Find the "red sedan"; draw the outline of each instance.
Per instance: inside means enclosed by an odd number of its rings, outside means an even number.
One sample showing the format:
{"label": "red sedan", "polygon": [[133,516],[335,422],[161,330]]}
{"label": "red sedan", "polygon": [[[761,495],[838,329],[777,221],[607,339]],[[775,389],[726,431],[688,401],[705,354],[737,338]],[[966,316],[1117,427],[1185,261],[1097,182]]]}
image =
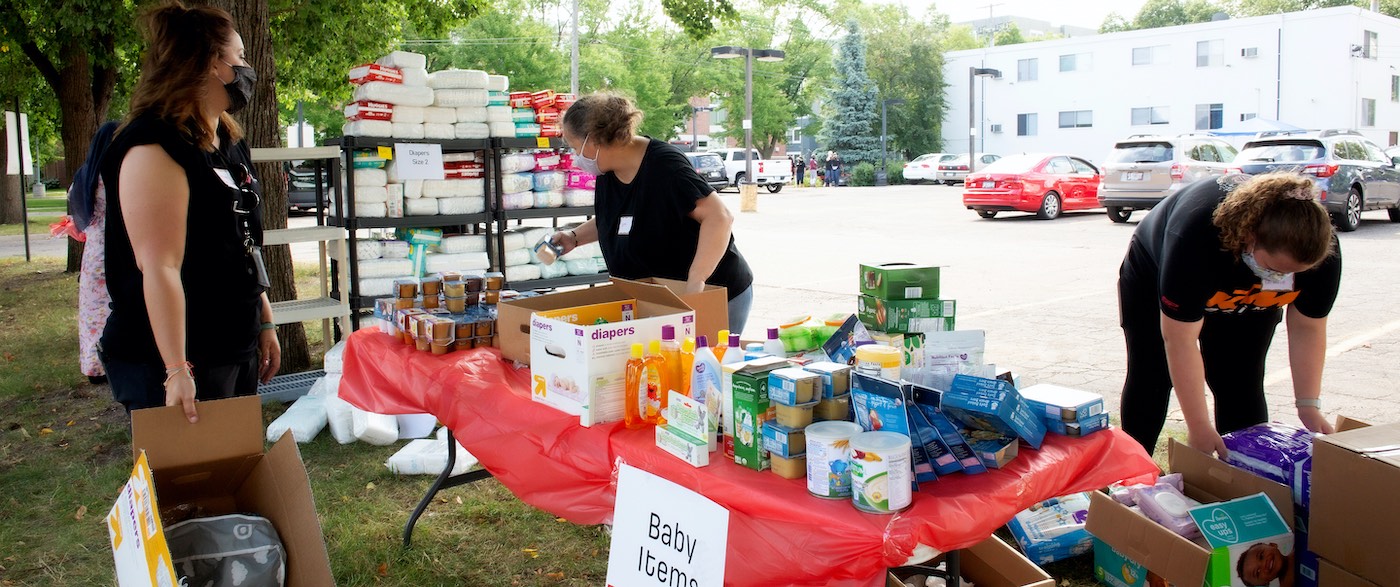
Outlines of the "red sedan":
{"label": "red sedan", "polygon": [[1021,154],[1005,157],[971,174],[966,178],[963,202],[968,209],[974,210],[983,218],[993,218],[1001,211],[1015,211],[1032,212],[1042,219],[1054,219],[1064,211],[1098,208],[1097,187],[1100,180],[1099,170],[1083,159],[1065,154]]}

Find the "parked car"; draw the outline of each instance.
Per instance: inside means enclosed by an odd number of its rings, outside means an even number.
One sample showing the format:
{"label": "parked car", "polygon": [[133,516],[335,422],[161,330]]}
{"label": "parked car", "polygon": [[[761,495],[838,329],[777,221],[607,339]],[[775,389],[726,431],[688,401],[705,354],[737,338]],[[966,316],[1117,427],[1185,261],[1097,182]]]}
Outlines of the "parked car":
{"label": "parked car", "polygon": [[1015,211],[1032,212],[1042,219],[1055,219],[1064,211],[1099,208],[1097,193],[1100,177],[1099,170],[1086,160],[1068,154],[1047,154],[1021,154],[1005,157],[967,176],[963,196],[964,205],[986,219],[994,218],[1000,211]]}
{"label": "parked car", "polygon": [[1386,209],[1392,222],[1400,222],[1400,172],[1394,160],[1379,147],[1355,131],[1345,130],[1323,130],[1264,134],[1246,144],[1235,161],[1234,169],[1250,175],[1279,170],[1296,171],[1310,177],[1319,188],[1319,199],[1331,215],[1338,229],[1342,231],[1353,231],[1358,227],[1361,213],[1366,210]]}
{"label": "parked car", "polygon": [[[313,163],[306,161],[292,161],[283,165],[287,183],[287,199],[289,211],[304,210],[315,210],[326,205],[326,196],[318,195],[316,189],[316,169]],[[322,194],[330,194],[330,172],[328,164],[323,164],[321,172]]]}
{"label": "parked car", "polygon": [[[967,154],[960,154],[951,159],[939,162],[936,181],[949,185],[963,182],[969,171]],[[1000,156],[992,154],[978,153],[977,166],[979,170],[1001,158]]]}
{"label": "parked car", "polygon": [[[770,193],[778,193],[793,174],[791,161],[784,159],[763,159],[759,151],[753,149],[748,151],[753,173],[752,183],[766,187]],[[750,163],[745,161],[746,151],[741,148],[728,148],[712,151],[721,157],[732,186],[737,187],[743,182]]]}
{"label": "parked car", "polygon": [[1103,167],[1102,181],[1098,188],[1098,203],[1107,209],[1108,219],[1118,223],[1126,222],[1133,211],[1150,209],[1181,188],[1202,178],[1225,175],[1237,154],[1237,150],[1228,143],[1212,135],[1192,133],[1174,137],[1151,135],[1135,135],[1116,143]]}
{"label": "parked car", "polygon": [[915,182],[930,181],[938,182],[937,177],[939,163],[957,158],[957,154],[945,153],[927,153],[919,156],[903,165],[903,177],[905,181],[911,183]]}
{"label": "parked car", "polygon": [[698,173],[711,187],[717,191],[721,190],[730,185],[726,172],[723,159],[717,154],[706,152],[686,152],[685,155],[690,161]]}

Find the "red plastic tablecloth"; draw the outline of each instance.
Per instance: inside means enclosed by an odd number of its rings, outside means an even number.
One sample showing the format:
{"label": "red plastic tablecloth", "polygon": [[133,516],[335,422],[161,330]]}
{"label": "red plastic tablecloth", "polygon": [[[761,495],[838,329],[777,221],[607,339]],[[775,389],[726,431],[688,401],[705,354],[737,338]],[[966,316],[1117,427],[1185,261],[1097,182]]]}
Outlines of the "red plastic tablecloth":
{"label": "red plastic tablecloth", "polygon": [[583,428],[576,417],[529,399],[529,369],[516,369],[493,348],[437,355],[424,354],[370,327],[348,337],[339,395],[362,409],[385,414],[428,413],[435,415],[495,478],[526,503],[579,524],[611,523],[616,491],[616,465],[619,461],[648,471],[705,495],[731,512],[725,585],[883,585],[885,569],[905,564],[919,543],[945,552],[979,543],[1021,510],[1051,497],[1100,488],[1121,480],[1151,480],[1159,469],[1134,440],[1116,429],[1076,439],[1049,434],[1041,450],[1025,449],[1005,468],[978,475],[955,474],[921,486],[909,508],[893,516],[859,513],[848,501],[829,501],[808,495],[804,479],[792,480],[738,466],[720,456],[707,467],[695,468],[655,447],[652,429],[627,430],[620,422]]}

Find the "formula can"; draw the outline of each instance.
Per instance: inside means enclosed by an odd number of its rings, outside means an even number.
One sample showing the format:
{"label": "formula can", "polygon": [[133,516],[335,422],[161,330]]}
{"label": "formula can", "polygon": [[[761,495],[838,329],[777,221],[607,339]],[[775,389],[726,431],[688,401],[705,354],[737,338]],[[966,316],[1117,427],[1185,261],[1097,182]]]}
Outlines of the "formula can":
{"label": "formula can", "polygon": [[909,506],[912,499],[911,474],[911,442],[909,437],[898,433],[878,431],[860,433],[850,438],[852,498],[854,506],[861,511],[878,514],[888,514],[895,513]]}
{"label": "formula can", "polygon": [[900,378],[900,371],[903,361],[903,353],[902,349],[886,345],[873,344],[858,346],[855,352],[856,364],[855,371],[897,382]]}
{"label": "formula can", "polygon": [[826,499],[850,499],[852,495],[849,442],[852,436],[862,433],[862,428],[853,422],[839,421],[813,423],[806,428],[807,480],[808,491],[814,496]]}

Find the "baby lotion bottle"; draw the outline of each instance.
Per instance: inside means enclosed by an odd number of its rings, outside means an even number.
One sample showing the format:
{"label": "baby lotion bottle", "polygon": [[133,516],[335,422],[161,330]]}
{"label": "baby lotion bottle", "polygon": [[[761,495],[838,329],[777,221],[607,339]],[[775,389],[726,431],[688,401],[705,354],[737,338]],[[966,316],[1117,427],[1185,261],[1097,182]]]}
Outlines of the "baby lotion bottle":
{"label": "baby lotion bottle", "polygon": [[668,397],[667,392],[674,386],[668,366],[659,341],[652,340],[649,346],[649,352],[643,361],[646,394],[645,401],[644,419],[646,424],[664,425],[666,422],[663,415],[668,403]]}
{"label": "baby lotion bottle", "polygon": [[680,381],[682,377],[680,353],[681,349],[680,341],[676,339],[674,326],[665,324],[662,328],[662,339],[660,343],[660,354],[665,360],[666,368],[670,376],[666,379],[668,384],[676,386],[665,388],[661,391],[662,397],[667,397],[667,392],[672,389],[681,392]]}
{"label": "baby lotion bottle", "polygon": [[645,369],[643,355],[643,344],[634,342],[631,346],[631,357],[626,364],[625,376],[624,421],[626,427],[630,429],[637,429],[643,427],[645,423],[646,404],[647,398]]}
{"label": "baby lotion bottle", "polygon": [[708,420],[707,427],[708,451],[715,451],[718,447],[718,442],[721,394],[722,389],[720,363],[708,347],[707,336],[699,335],[693,355],[693,363],[689,371],[689,388],[691,397],[705,405]]}
{"label": "baby lotion bottle", "polygon": [[717,360],[723,363],[725,355],[729,349],[728,345],[730,330],[720,330],[714,346],[711,348],[712,352]]}
{"label": "baby lotion bottle", "polygon": [[767,329],[767,339],[764,344],[764,350],[767,354],[778,357],[786,357],[787,355],[785,348],[779,337],[779,328],[771,327]]}
{"label": "baby lotion bottle", "polygon": [[688,337],[682,342],[679,355],[680,369],[680,377],[675,381],[678,387],[677,391],[686,396],[693,397],[691,389],[691,373],[695,358],[696,346],[696,340]]}

